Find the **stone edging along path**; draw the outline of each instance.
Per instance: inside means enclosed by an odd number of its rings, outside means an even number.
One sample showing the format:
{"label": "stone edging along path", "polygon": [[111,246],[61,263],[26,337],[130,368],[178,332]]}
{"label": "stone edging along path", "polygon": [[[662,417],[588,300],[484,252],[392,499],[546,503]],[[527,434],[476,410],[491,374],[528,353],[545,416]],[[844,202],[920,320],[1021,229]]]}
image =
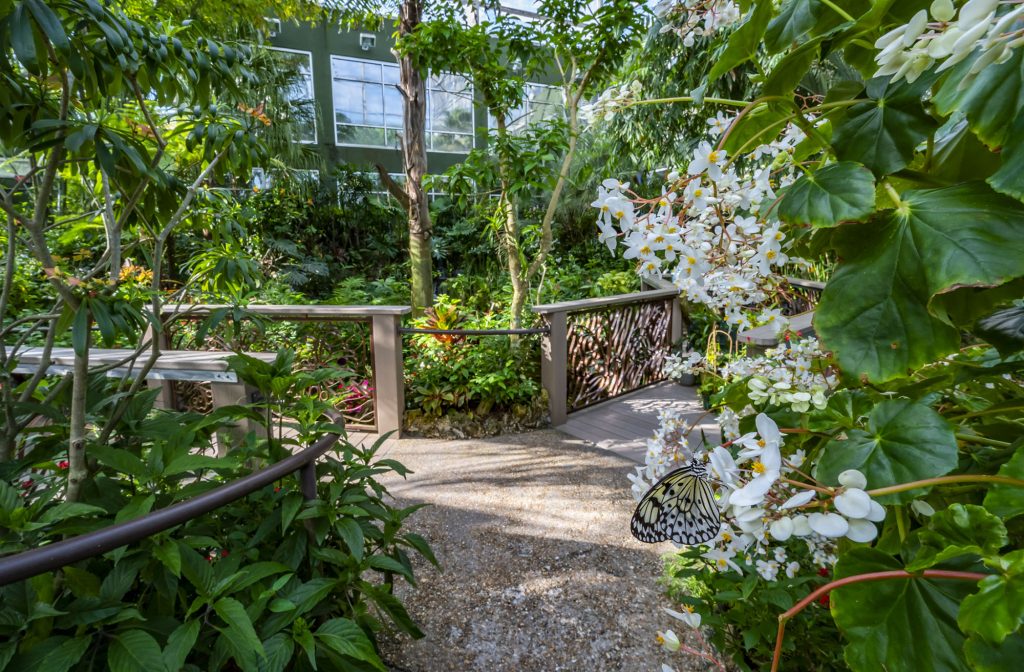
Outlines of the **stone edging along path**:
{"label": "stone edging along path", "polygon": [[381,633],[383,659],[399,672],[518,671],[522,672],[659,670],[665,661],[678,671],[713,669],[706,660],[661,650],[654,638],[657,631],[672,628],[682,637],[686,628],[663,613],[669,605],[657,582],[662,566],[660,555],[673,549],[671,544],[644,545],[631,538],[628,525],[633,506],[626,477],[633,461],[552,430],[542,430],[519,435],[460,441],[409,439],[391,441],[380,451],[414,471],[405,479],[390,474],[384,483],[400,505],[431,504],[410,517],[407,528],[428,538],[443,567],[443,574],[424,561],[417,563],[418,588],[398,587],[398,594],[427,636],[417,641],[400,634]]}

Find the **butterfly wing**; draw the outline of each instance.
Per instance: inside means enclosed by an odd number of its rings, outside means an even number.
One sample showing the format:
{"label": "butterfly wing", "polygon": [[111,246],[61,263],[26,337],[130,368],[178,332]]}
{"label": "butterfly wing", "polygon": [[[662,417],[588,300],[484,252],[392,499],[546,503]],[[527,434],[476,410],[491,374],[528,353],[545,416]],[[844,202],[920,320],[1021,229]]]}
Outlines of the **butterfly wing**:
{"label": "butterfly wing", "polygon": [[687,465],[668,474],[652,487],[640,501],[631,521],[631,531],[638,540],[648,543],[670,540],[687,545],[693,545],[709,541],[718,535],[721,525],[720,514],[714,498],[714,490],[703,476],[703,471],[694,469],[692,465]]}

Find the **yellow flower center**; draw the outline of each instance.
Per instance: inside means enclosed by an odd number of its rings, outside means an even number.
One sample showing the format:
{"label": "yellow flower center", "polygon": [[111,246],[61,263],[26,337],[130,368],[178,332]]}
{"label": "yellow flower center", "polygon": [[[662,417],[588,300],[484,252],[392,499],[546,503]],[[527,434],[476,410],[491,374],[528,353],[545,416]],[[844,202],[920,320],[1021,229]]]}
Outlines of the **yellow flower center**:
{"label": "yellow flower center", "polygon": [[661,633],[658,633],[655,638],[658,645],[662,645],[665,643],[665,639]]}
{"label": "yellow flower center", "polygon": [[698,198],[702,197],[703,193],[703,189],[698,189],[694,190],[694,195],[697,199]]}
{"label": "yellow flower center", "polygon": [[615,216],[618,218],[622,218],[624,215],[624,211],[620,210],[618,210],[615,212]]}
{"label": "yellow flower center", "polygon": [[764,439],[759,439],[757,442],[758,446],[762,448],[766,447],[766,443]]}
{"label": "yellow flower center", "polygon": [[708,161],[712,163],[717,163],[719,160],[719,152],[717,151],[712,151],[708,156]]}
{"label": "yellow flower center", "polygon": [[760,475],[766,471],[766,467],[763,463],[759,461],[755,461],[752,466],[752,470],[755,474]]}
{"label": "yellow flower center", "polygon": [[767,259],[771,260],[776,258],[777,254],[774,250],[768,250],[765,256],[766,256]]}

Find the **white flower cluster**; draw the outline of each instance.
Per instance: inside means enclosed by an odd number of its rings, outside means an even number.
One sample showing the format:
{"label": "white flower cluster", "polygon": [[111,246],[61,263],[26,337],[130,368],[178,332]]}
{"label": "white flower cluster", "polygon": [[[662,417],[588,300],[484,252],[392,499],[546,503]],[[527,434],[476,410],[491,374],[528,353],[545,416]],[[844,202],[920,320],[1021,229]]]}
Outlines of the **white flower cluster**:
{"label": "white flower cluster", "polygon": [[697,351],[693,351],[683,354],[671,354],[666,357],[663,367],[663,373],[669,379],[678,382],[683,376],[696,373],[695,369],[704,361],[703,355]]}
{"label": "white flower cluster", "polygon": [[[622,238],[625,259],[635,259],[642,275],[662,275],[666,270],[691,302],[701,303],[720,313],[729,324],[748,329],[758,319],[747,308],[763,303],[773,290],[785,281],[780,269],[787,264],[806,264],[805,260],[789,257],[780,223],[760,217],[761,205],[776,200],[775,189],[796,179],[788,156],[805,135],[797,127],[791,127],[778,140],[760,146],[747,156],[745,164],[755,166],[749,173],[739,174],[725,152],[706,141],[700,143],[683,175],[678,170],[668,174],[665,194],[647,201],[629,192],[629,185],[610,178],[603,182],[593,206],[599,209],[599,238],[613,253]],[[712,136],[732,121],[720,116],[708,120]]]}
{"label": "white flower cluster", "polygon": [[642,82],[635,80],[627,84],[606,89],[597,99],[580,107],[580,117],[589,123],[610,120],[621,110],[641,99],[642,93]]}
{"label": "white flower cluster", "polygon": [[[1008,3],[997,0],[968,0],[957,12],[952,0],[935,0],[928,11],[922,9],[906,24],[895,28],[878,39],[874,46],[881,50],[874,59],[879,66],[876,76],[893,75],[893,82],[902,79],[912,82],[938,62],[942,61],[936,71],[941,72],[961,62],[977,50],[982,52],[958,86],[964,88],[988,65],[1004,62],[1010,58],[1014,49],[1024,44],[1024,32],[1018,24],[1024,16],[1024,5],[1018,0]],[[1000,15],[999,8],[1002,3],[1016,5]]]}
{"label": "white flower cluster", "polygon": [[[773,419],[762,413],[755,418],[756,430],[716,447],[707,454],[711,478],[718,487],[718,503],[723,522],[720,532],[702,555],[718,571],[744,572],[739,560],[752,567],[766,580],[775,581],[781,574],[792,579],[801,571],[800,562],[790,559],[786,544],[799,539],[805,546],[811,562],[815,567],[828,568],[836,562],[836,543],[842,537],[861,544],[873,541],[878,533],[876,524],[885,518],[885,510],[866,492],[867,480],[860,471],[848,470],[839,475],[839,488],[830,488],[806,482],[807,476],[799,471],[806,458],[802,450],[786,450],[784,436]],[[662,413],[663,426],[648,444],[647,467],[639,467],[629,477],[633,482],[633,495],[638,501],[654,482],[670,469],[705,456],[703,446],[693,451],[685,438],[689,430],[676,412]],[[735,458],[727,446],[736,450]]]}
{"label": "white flower cluster", "polygon": [[724,27],[730,26],[738,21],[742,15],[738,5],[730,0],[663,0],[654,7],[655,14],[665,22],[659,32],[664,33],[672,32],[679,36],[686,47],[692,47],[698,37],[712,35]]}
{"label": "white flower cluster", "polygon": [[[729,382],[736,382],[747,378],[747,397],[754,406],[773,405],[788,405],[794,412],[802,413],[814,408],[820,410],[826,407],[830,394],[838,386],[838,380],[827,366],[827,355],[815,338],[789,339],[776,348],[768,349],[763,355],[730,359],[717,366],[704,359],[698,359],[699,353],[691,353],[685,361],[678,364],[677,368],[684,368],[691,373],[707,372],[716,375]],[[731,410],[723,414],[727,422],[739,421]],[[723,438],[731,438],[724,431]]]}

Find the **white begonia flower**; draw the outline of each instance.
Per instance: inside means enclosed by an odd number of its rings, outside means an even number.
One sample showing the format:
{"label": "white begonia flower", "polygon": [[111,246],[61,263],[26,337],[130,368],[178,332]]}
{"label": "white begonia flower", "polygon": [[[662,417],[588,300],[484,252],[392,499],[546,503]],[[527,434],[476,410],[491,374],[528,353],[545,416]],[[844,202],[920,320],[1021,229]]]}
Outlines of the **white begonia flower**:
{"label": "white begonia flower", "polygon": [[746,484],[731,496],[732,505],[751,506],[760,504],[771,487],[781,477],[781,454],[777,445],[769,445],[754,463],[750,467],[755,476]]}
{"label": "white begonia flower", "polygon": [[816,492],[811,490],[805,490],[794,495],[784,502],[779,508],[783,510],[802,506],[813,500],[816,495]]}
{"label": "white begonia flower", "polygon": [[736,481],[736,477],[739,473],[739,469],[729,451],[721,446],[717,446],[711,453],[710,461],[712,470],[725,485],[732,486]]}
{"label": "white begonia flower", "polygon": [[835,508],[842,514],[848,518],[853,519],[859,519],[866,518],[869,514],[871,510],[871,498],[864,490],[857,488],[848,488],[835,497]]}
{"label": "white begonia flower", "polygon": [[699,628],[701,623],[701,615],[693,611],[692,607],[684,604],[682,613],[666,608],[665,610],[670,616],[682,622],[692,628]]}
{"label": "white begonia flower", "polygon": [[755,563],[755,567],[758,574],[767,581],[775,581],[777,577],[780,568],[779,563],[773,560],[766,561],[762,560],[757,560]]}
{"label": "white begonia flower", "polygon": [[722,178],[722,172],[721,167],[726,161],[726,151],[713,148],[709,142],[702,141],[694,152],[694,158],[690,163],[687,169],[688,173],[692,175],[698,175],[705,172],[714,180],[718,180]]}
{"label": "white begonia flower", "polygon": [[793,525],[793,535],[799,537],[805,537],[811,535],[813,532],[809,524],[808,516],[802,514],[792,517]]}
{"label": "white begonia flower", "polygon": [[670,652],[675,652],[679,650],[681,644],[676,634],[670,629],[663,632],[658,632],[656,638],[657,642],[666,650]]}
{"label": "white begonia flower", "polygon": [[732,559],[735,555],[735,551],[725,551],[718,549],[713,550],[703,553],[701,557],[712,561],[716,571],[724,571],[731,568],[738,573],[742,573],[741,569]]}
{"label": "white begonia flower", "polygon": [[787,577],[791,579],[795,578],[799,572],[800,568],[799,562],[794,561],[787,564],[785,571]]}
{"label": "white begonia flower", "polygon": [[869,512],[865,519],[872,522],[882,522],[886,516],[886,511],[884,507],[874,500],[871,500]]}
{"label": "white begonia flower", "polygon": [[928,517],[934,515],[935,511],[933,507],[924,500],[916,499],[910,502],[910,506],[915,512],[922,516]]}
{"label": "white begonia flower", "polygon": [[786,541],[793,535],[794,529],[794,521],[786,516],[772,522],[769,528],[769,532],[773,538],[779,541]]}
{"label": "white begonia flower", "polygon": [[849,488],[855,488],[863,490],[867,487],[867,480],[863,473],[855,469],[849,469],[840,473],[838,477],[838,482],[843,486]]}
{"label": "white begonia flower", "polygon": [[839,514],[831,513],[816,513],[809,514],[807,518],[810,529],[824,537],[835,538],[845,536],[849,528],[849,522]]}
{"label": "white begonia flower", "polygon": [[867,520],[859,519],[848,520],[849,526],[845,536],[853,541],[861,543],[866,543],[871,541],[877,537],[878,532],[875,524]]}

